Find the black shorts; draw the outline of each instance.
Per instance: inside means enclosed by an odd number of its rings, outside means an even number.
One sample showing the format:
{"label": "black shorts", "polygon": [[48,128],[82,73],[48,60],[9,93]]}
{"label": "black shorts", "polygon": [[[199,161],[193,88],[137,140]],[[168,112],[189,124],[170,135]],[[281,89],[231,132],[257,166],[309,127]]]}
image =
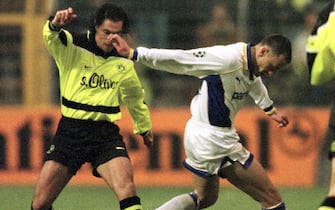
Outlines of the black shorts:
{"label": "black shorts", "polygon": [[123,138],[119,132],[119,127],[115,124],[110,122],[104,121],[81,120],[63,117],[62,117],[59,123],[58,128],[50,148],[45,155],[45,160],[54,160],[68,167],[71,173],[75,174],[85,162],[91,163],[93,170],[93,175],[100,177],[96,169],[100,165],[116,157],[129,157]]}

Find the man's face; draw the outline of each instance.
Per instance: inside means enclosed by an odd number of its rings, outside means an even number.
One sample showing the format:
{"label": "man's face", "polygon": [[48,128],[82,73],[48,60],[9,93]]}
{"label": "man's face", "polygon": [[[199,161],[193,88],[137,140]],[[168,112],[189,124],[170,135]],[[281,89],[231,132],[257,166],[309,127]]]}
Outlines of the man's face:
{"label": "man's face", "polygon": [[122,29],[123,23],[122,21],[117,21],[115,22],[109,19],[105,19],[105,20],[100,26],[96,26],[96,31],[95,40],[97,44],[98,47],[102,50],[107,53],[111,52],[113,48],[112,42],[111,35],[116,34],[123,35]]}
{"label": "man's face", "polygon": [[266,76],[271,77],[281,68],[286,65],[286,61],[284,55],[278,55],[280,56],[275,55],[268,49],[261,52],[257,58],[257,65],[255,73],[255,76]]}

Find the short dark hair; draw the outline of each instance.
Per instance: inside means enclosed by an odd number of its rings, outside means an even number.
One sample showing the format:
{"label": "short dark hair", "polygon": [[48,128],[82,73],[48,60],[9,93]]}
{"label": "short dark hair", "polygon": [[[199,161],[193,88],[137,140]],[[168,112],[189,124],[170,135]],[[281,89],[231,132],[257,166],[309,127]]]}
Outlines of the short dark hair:
{"label": "short dark hair", "polygon": [[271,48],[273,53],[276,55],[284,55],[285,59],[287,63],[290,63],[292,59],[292,49],[290,40],[286,37],[284,35],[276,33],[277,34],[271,34],[265,37],[259,44],[263,45],[267,45]]}
{"label": "short dark hair", "polygon": [[124,10],[120,7],[116,5],[109,3],[105,3],[95,11],[94,15],[92,16],[91,21],[90,31],[95,34],[96,31],[95,27],[98,26],[102,25],[103,22],[107,19],[108,19],[115,21],[122,21],[123,23],[122,29],[122,33],[129,33],[130,29],[130,22],[128,16]]}

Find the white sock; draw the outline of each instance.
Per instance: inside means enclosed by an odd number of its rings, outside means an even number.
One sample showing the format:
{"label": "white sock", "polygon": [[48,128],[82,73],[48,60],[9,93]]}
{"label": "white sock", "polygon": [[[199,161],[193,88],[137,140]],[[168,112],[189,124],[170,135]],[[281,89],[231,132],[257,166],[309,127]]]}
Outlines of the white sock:
{"label": "white sock", "polygon": [[161,206],[156,209],[157,210],[196,210],[196,206],[194,201],[192,197],[188,194],[183,194],[178,196],[177,196],[168,201]]}

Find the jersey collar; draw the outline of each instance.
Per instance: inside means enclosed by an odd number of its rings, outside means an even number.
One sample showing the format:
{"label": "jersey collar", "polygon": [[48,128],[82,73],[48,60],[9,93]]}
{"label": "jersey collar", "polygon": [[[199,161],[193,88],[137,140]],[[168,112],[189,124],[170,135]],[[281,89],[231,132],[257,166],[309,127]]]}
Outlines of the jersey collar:
{"label": "jersey collar", "polygon": [[254,73],[253,75],[254,71],[252,61],[251,51],[251,47],[255,45],[252,43],[247,43],[247,50],[246,48],[247,54],[247,66],[249,73],[249,79],[252,80],[254,79]]}

